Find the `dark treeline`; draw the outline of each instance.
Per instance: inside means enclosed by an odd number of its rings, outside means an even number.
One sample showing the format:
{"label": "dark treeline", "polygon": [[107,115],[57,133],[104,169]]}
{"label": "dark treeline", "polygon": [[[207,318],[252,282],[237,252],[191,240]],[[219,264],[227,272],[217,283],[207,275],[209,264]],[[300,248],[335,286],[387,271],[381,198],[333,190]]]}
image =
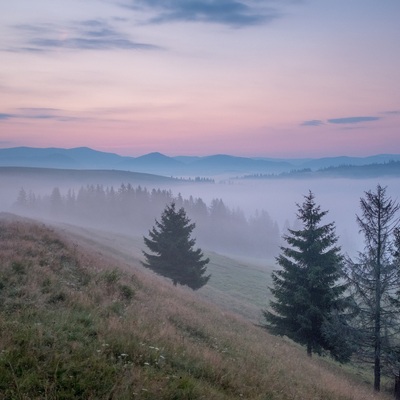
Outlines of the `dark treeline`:
{"label": "dark treeline", "polygon": [[400,161],[393,160],[383,163],[377,163],[362,165],[354,165],[346,164],[335,166],[331,166],[314,170],[310,168],[296,169],[287,172],[283,172],[278,174],[272,173],[265,174],[261,173],[246,175],[241,178],[246,179],[270,179],[293,178],[331,177],[341,177],[362,178],[388,176],[398,177],[400,173]]}
{"label": "dark treeline", "polygon": [[279,250],[280,234],[277,223],[273,221],[266,211],[261,211],[252,216],[247,218],[242,210],[228,208],[221,199],[215,199],[208,205],[200,198],[190,197],[186,200],[180,195],[174,196],[170,190],[160,189],[149,190],[142,186],[134,187],[130,184],[122,184],[119,188],[91,185],[83,186],[77,191],[70,189],[65,193],[61,193],[58,187],[54,188],[50,194],[40,195],[21,189],[16,200],[15,205],[19,212],[34,215],[98,227],[111,228],[120,231],[138,234],[146,234],[167,204],[174,202],[178,208],[183,207],[191,220],[197,224],[194,233],[198,244],[208,249],[235,254],[252,255],[262,257],[274,257]]}

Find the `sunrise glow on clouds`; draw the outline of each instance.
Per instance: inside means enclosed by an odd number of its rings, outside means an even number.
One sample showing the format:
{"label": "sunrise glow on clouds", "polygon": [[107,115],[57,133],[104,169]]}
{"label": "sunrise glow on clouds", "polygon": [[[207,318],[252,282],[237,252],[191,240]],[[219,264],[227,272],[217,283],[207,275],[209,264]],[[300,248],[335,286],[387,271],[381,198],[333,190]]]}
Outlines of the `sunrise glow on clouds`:
{"label": "sunrise glow on clouds", "polygon": [[87,146],[100,150],[135,156],[157,151],[170,155],[204,155],[220,153],[249,156],[282,157],[313,157],[335,155],[366,155],[382,153],[400,153],[400,51],[400,2],[396,0],[334,0],[263,0],[94,0],[80,1],[20,0],[16,2],[3,2],[0,6],[0,146],[70,147]]}

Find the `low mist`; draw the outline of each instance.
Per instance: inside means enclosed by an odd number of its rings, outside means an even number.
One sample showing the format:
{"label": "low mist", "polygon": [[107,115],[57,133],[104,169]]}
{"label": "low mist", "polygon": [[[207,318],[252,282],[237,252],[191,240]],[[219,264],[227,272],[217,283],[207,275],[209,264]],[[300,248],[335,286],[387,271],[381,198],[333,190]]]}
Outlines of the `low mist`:
{"label": "low mist", "polygon": [[400,201],[400,179],[381,177],[376,179],[343,179],[339,178],[321,179],[271,179],[249,180],[231,180],[229,183],[191,187],[186,186],[179,189],[183,196],[193,193],[207,201],[214,197],[221,197],[229,207],[238,207],[243,210],[246,215],[252,215],[257,210],[266,210],[273,220],[276,221],[282,233],[287,226],[296,228],[296,218],[297,208],[296,203],[301,204],[304,196],[311,190],[315,195],[317,204],[321,205],[321,210],[327,210],[328,214],[323,218],[322,223],[335,222],[336,232],[339,237],[339,243],[342,247],[343,251],[352,255],[358,251],[363,250],[363,239],[356,223],[356,214],[359,214],[359,203],[365,192],[370,190],[374,191],[377,185],[387,186],[387,194],[394,200]]}
{"label": "low mist", "polygon": [[206,250],[261,259],[271,262],[278,253],[282,235],[288,227],[298,228],[296,219],[297,205],[303,203],[303,196],[311,190],[322,210],[329,210],[322,223],[335,222],[339,242],[344,252],[352,255],[363,249],[363,238],[359,235],[355,217],[359,210],[359,201],[365,191],[374,190],[378,183],[387,187],[388,195],[395,200],[400,192],[400,180],[393,178],[369,179],[263,179],[255,180],[235,179],[212,183],[208,181],[156,180],[124,181],[122,176],[116,176],[111,182],[105,171],[104,176],[99,173],[94,181],[79,179],[58,175],[52,177],[46,174],[32,176],[21,172],[17,176],[1,175],[0,210],[80,225],[84,225],[138,236],[147,234],[166,205],[172,201],[185,208],[189,217],[197,225],[192,236],[197,240],[196,244]]}

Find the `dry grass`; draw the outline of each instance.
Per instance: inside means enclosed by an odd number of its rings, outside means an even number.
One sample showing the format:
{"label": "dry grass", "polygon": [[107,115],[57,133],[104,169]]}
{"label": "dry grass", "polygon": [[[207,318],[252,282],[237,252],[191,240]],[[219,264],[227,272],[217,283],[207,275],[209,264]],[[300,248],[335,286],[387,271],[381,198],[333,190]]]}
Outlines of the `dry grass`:
{"label": "dry grass", "polygon": [[5,399],[183,399],[257,399],[261,400],[306,399],[384,399],[389,397],[374,395],[371,388],[359,382],[334,363],[320,358],[308,359],[303,349],[271,335],[238,316],[201,301],[199,295],[183,288],[175,288],[164,280],[109,254],[73,243],[76,239],[38,224],[3,216],[0,221],[0,398]]}

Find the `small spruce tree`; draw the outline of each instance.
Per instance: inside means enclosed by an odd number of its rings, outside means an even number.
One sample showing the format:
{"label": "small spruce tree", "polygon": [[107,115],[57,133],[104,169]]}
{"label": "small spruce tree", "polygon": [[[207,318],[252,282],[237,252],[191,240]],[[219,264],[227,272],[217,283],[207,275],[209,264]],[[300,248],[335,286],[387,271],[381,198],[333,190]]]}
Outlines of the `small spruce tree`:
{"label": "small spruce tree", "polygon": [[142,264],[146,267],[161,275],[171,279],[174,285],[178,284],[187,286],[194,290],[197,290],[206,284],[210,278],[210,275],[205,275],[206,271],[206,266],[209,262],[209,258],[204,258],[201,249],[194,249],[195,239],[190,238],[192,232],[195,227],[195,223],[191,223],[183,207],[176,211],[175,203],[172,203],[165,208],[162,214],[160,222],[156,220],[155,225],[149,232],[149,237],[144,237],[145,244],[153,254],[143,251],[146,260]]}
{"label": "small spruce tree", "polygon": [[[270,309],[263,312],[267,322],[267,329],[277,335],[286,336],[307,347],[307,355],[311,356],[313,352],[319,353],[323,350],[328,350],[332,356],[341,361],[346,361],[350,356],[351,352],[343,340],[339,340],[341,333],[340,325],[344,324],[344,318],[338,318],[338,313],[344,310],[344,300],[342,296],[346,287],[338,283],[341,276],[343,258],[337,245],[334,223],[322,225],[321,221],[328,211],[321,211],[315,202],[313,193],[310,191],[303,204],[298,206],[297,218],[302,225],[301,229],[288,229],[288,233],[283,236],[289,247],[281,247],[281,253],[276,260],[281,269],[274,271],[272,275],[273,285],[270,289],[275,298],[270,303]],[[335,326],[336,334],[325,328],[330,325]]]}

